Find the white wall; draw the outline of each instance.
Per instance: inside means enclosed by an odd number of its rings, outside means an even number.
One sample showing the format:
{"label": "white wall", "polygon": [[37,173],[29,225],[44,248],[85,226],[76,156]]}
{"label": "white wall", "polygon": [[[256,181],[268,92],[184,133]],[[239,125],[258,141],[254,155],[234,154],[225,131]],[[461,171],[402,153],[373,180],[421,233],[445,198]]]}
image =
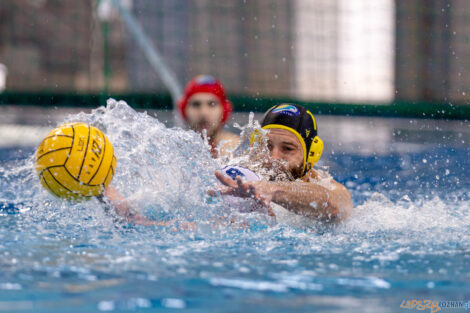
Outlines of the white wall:
{"label": "white wall", "polygon": [[394,99],[394,0],[296,0],[295,25],[296,85],[297,89],[295,96],[309,100],[349,102],[388,102]]}

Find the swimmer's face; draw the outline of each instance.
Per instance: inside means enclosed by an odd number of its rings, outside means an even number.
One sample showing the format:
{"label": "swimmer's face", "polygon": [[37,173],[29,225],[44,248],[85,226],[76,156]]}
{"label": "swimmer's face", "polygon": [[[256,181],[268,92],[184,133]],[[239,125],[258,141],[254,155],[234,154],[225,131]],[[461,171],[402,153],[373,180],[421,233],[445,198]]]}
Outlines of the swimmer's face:
{"label": "swimmer's face", "polygon": [[284,161],[285,166],[287,166],[286,170],[291,173],[294,178],[298,178],[302,176],[303,166],[303,149],[301,143],[295,135],[287,130],[274,128],[269,130],[267,134],[267,144],[270,154],[271,160],[276,161]]}
{"label": "swimmer's face", "polygon": [[223,115],[223,109],[222,105],[217,97],[210,93],[204,93],[200,92],[193,95],[188,99],[188,103],[185,110],[188,125],[193,130],[201,133],[205,129],[206,129],[208,137],[213,137],[221,126],[221,122]]}

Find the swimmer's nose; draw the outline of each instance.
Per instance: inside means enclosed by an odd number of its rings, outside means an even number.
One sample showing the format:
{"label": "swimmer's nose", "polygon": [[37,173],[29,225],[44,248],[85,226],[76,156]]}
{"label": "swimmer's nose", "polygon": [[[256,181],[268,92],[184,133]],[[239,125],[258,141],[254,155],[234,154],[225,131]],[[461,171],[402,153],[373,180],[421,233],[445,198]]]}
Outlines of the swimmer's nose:
{"label": "swimmer's nose", "polygon": [[210,112],[210,108],[209,106],[204,104],[200,108],[200,114],[202,117],[206,117],[208,116]]}
{"label": "swimmer's nose", "polygon": [[271,158],[272,159],[276,160],[280,160],[282,157],[282,155],[280,149],[276,147],[273,147],[270,152]]}

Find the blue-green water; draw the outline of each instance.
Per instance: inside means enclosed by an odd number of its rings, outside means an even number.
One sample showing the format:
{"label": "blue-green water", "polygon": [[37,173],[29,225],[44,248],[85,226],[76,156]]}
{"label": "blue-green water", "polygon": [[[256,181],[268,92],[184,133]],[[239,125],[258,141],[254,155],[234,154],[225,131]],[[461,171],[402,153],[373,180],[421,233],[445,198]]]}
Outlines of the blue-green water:
{"label": "blue-green water", "polygon": [[[179,220],[175,227],[133,226],[106,212],[102,204],[95,200],[79,204],[72,204],[55,199],[42,189],[33,171],[32,155],[36,147],[0,148],[0,312],[182,311],[199,312],[402,312],[402,300],[470,301],[470,149],[460,132],[451,132],[452,140],[439,129],[415,132],[412,140],[396,130],[384,149],[363,149],[342,139],[328,141],[321,165],[328,167],[331,174],[351,190],[355,207],[352,218],[338,225],[326,225],[312,221],[308,227],[275,222],[261,214],[242,214],[229,210],[218,200],[207,202],[206,190],[216,183],[212,173],[218,166],[210,157],[197,134],[177,129],[169,129],[155,119],[122,105],[86,114],[71,115],[67,120],[90,122],[104,129],[115,147],[118,167],[113,183],[141,212],[154,219]],[[182,230],[180,226],[187,222],[195,222],[195,230]],[[223,221],[236,218],[240,223],[228,227]],[[321,137],[322,117],[318,116]]]}

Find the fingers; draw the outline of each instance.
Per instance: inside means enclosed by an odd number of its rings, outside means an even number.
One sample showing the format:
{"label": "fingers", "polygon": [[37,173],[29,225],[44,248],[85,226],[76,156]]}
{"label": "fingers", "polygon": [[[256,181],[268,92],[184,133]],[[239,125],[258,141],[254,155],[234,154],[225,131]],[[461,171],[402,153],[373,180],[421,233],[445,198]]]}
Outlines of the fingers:
{"label": "fingers", "polygon": [[264,206],[268,207],[270,206],[270,202],[265,196],[258,192],[257,192],[254,197],[254,198]]}
{"label": "fingers", "polygon": [[248,189],[248,193],[252,195],[255,198],[259,198],[261,196],[258,190],[256,190],[255,186],[251,185],[250,185]]}
{"label": "fingers", "polygon": [[[234,180],[226,176],[220,171],[216,171],[215,174],[218,180],[223,184],[229,188],[220,190],[219,189],[220,194],[225,195],[233,195],[241,197],[249,197],[258,200],[262,201],[264,203],[270,203],[262,196],[260,192],[256,186],[253,182],[244,182],[241,176],[237,176]],[[207,193],[210,195],[215,195],[218,193],[212,190]]]}
{"label": "fingers", "polygon": [[226,186],[218,188],[215,190],[216,189],[211,189],[207,191],[207,194],[212,197],[216,197],[222,195],[238,195],[238,191],[236,189],[229,187],[224,187]]}
{"label": "fingers", "polygon": [[272,217],[276,218],[276,216],[271,206],[268,206],[268,215]]}
{"label": "fingers", "polygon": [[241,177],[237,175],[236,180],[238,187],[238,189],[244,193],[246,195],[244,196],[249,196],[253,194],[252,190],[251,186],[252,187],[249,183],[244,183]]}
{"label": "fingers", "polygon": [[240,176],[236,176],[236,180],[238,187],[238,188],[243,190],[244,188],[244,184],[242,178]]}
{"label": "fingers", "polygon": [[220,182],[224,185],[230,188],[232,190],[220,190],[221,194],[227,194],[236,195],[244,197],[248,197],[253,194],[254,190],[254,186],[253,188],[249,183],[244,183],[241,177],[239,176],[236,177],[235,181],[229,177],[225,176],[222,172],[216,170],[215,175]]}
{"label": "fingers", "polygon": [[215,174],[216,178],[223,184],[230,187],[235,188],[237,187],[237,183],[234,181],[229,177],[228,177],[221,172],[220,171],[216,171]]}
{"label": "fingers", "polygon": [[249,190],[251,195],[253,196],[251,197],[258,200],[262,198],[262,197],[259,191],[254,188],[254,186],[250,186]]}
{"label": "fingers", "polygon": [[233,190],[235,189],[227,188],[229,189],[220,190],[220,195],[226,195],[241,196],[240,192],[237,190]]}

